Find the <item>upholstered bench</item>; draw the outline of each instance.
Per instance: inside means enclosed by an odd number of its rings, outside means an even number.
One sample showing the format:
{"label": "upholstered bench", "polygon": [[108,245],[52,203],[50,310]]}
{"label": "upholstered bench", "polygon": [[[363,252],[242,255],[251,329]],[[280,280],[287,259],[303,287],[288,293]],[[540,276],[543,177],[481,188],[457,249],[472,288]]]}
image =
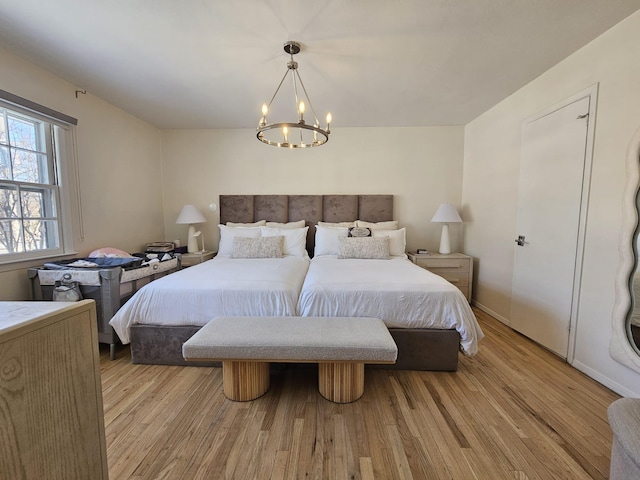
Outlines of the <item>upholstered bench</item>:
{"label": "upholstered bench", "polygon": [[319,363],[319,393],[327,399],[339,403],[347,403],[357,400],[364,392],[364,363],[389,364],[395,363],[397,356],[397,347],[383,322],[377,318],[317,317],[216,317],[183,344],[183,358],[190,361],[223,361],[223,390],[228,399],[239,401],[252,400],[266,393],[269,387],[269,362]]}
{"label": "upholstered bench", "polygon": [[608,408],[608,418],[613,434],[610,470],[610,480],[617,480],[640,479],[640,398],[622,398],[613,402]]}

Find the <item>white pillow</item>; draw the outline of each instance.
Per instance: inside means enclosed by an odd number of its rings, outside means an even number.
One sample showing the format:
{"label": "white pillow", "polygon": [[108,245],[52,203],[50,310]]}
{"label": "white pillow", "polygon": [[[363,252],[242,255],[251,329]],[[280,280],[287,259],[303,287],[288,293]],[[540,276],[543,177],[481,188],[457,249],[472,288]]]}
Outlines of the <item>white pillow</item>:
{"label": "white pillow", "polygon": [[231,227],[258,227],[266,225],[266,220],[261,220],[256,222],[250,223],[244,223],[230,222],[226,222],[226,226]]}
{"label": "white pillow", "polygon": [[317,225],[319,226],[326,227],[345,227],[350,228],[355,226],[355,222],[336,222],[338,223],[330,222],[323,222],[319,221]]}
{"label": "white pillow", "polygon": [[231,227],[224,225],[219,225],[220,235],[220,240],[218,248],[218,255],[231,255],[233,252],[233,238],[237,236],[244,237],[252,237],[256,238],[261,236],[260,227]]}
{"label": "white pillow", "polygon": [[388,236],[374,238],[370,237],[339,237],[339,259],[390,259],[389,238]]}
{"label": "white pillow", "polygon": [[339,255],[339,237],[348,237],[348,227],[326,227],[319,224],[316,227],[314,256],[329,255]]}
{"label": "white pillow", "polygon": [[355,227],[369,228],[372,230],[398,230],[398,221],[389,221],[373,223],[360,220],[355,221]]}
{"label": "white pillow", "polygon": [[391,256],[399,256],[405,254],[406,244],[406,228],[402,228],[397,230],[380,230],[372,229],[372,237],[382,237],[386,236],[389,237],[389,248]]}
{"label": "white pillow", "polygon": [[273,228],[284,228],[288,229],[299,228],[304,228],[305,226],[305,220],[302,220],[298,221],[285,223],[271,222],[266,222],[266,227]]}
{"label": "white pillow", "polygon": [[290,255],[304,258],[308,258],[308,253],[306,250],[306,240],[308,227],[300,228],[280,228],[260,227],[262,237],[284,236],[283,255]]}

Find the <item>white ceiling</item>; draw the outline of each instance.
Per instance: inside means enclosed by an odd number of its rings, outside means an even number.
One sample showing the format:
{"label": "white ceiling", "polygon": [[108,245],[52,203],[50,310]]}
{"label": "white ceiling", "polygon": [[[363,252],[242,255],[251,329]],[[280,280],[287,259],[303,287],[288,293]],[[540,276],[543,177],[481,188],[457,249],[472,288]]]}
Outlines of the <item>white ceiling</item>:
{"label": "white ceiling", "polygon": [[286,69],[288,58],[282,48],[284,41],[297,39],[304,48],[297,57],[299,72],[320,119],[330,110],[333,115],[333,127],[464,125],[596,37],[640,8],[639,0],[131,0],[0,0],[0,45],[159,128],[255,128],[262,103],[270,99]]}

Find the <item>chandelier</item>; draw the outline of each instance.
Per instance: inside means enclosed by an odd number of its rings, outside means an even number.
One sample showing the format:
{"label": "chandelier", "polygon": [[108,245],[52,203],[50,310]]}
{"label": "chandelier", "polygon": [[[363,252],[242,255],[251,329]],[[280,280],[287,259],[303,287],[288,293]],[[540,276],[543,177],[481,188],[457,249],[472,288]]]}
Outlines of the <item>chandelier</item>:
{"label": "chandelier", "polygon": [[[328,141],[330,132],[330,125],[332,118],[329,112],[326,117],[326,129],[321,128],[319,121],[298,71],[298,63],[293,60],[293,55],[298,54],[301,48],[299,42],[289,41],[284,44],[284,51],[290,55],[290,60],[287,64],[287,69],[274,94],[269,103],[262,106],[262,115],[257,128],[257,138],[262,142],[269,145],[286,148],[308,148],[323,145]],[[294,108],[298,121],[290,122],[267,123],[267,115],[279,91],[289,74],[292,76]],[[315,118],[313,124],[308,124],[305,120],[304,115],[308,107]],[[304,95],[301,100],[300,93]]]}

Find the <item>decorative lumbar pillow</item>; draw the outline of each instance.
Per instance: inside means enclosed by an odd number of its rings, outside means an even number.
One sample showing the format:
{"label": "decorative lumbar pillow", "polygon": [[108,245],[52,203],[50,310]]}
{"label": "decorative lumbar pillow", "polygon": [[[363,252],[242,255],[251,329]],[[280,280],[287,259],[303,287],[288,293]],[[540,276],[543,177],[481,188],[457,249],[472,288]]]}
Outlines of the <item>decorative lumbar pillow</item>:
{"label": "decorative lumbar pillow", "polygon": [[373,235],[371,235],[371,231],[369,228],[357,227],[353,227],[348,229],[348,236],[351,237],[369,237]]}
{"label": "decorative lumbar pillow", "polygon": [[397,230],[372,230],[372,237],[377,238],[386,237],[390,238],[389,239],[390,256],[398,256],[405,255],[406,243],[406,228],[402,228]]}
{"label": "decorative lumbar pillow", "polygon": [[296,221],[284,223],[272,222],[266,222],[266,227],[273,228],[282,228],[289,229],[300,228],[304,228],[305,226],[305,220],[299,220],[301,221]]}
{"label": "decorative lumbar pillow", "polygon": [[255,238],[249,237],[235,237],[233,240],[233,248],[231,258],[245,259],[268,258],[282,258],[283,254],[284,236],[273,236],[271,237],[259,237]]}
{"label": "decorative lumbar pillow", "polygon": [[316,227],[315,244],[314,257],[325,255],[339,255],[339,248],[338,237],[348,237],[348,228],[344,227],[325,227],[318,224]]}
{"label": "decorative lumbar pillow", "polygon": [[261,235],[260,227],[229,227],[225,225],[219,225],[220,235],[220,240],[218,248],[218,255],[231,255],[233,250],[233,239],[236,237],[260,237]]}
{"label": "decorative lumbar pillow", "polygon": [[308,258],[308,253],[306,250],[306,240],[308,227],[300,228],[277,228],[261,227],[261,237],[280,236],[284,237],[283,255],[290,255],[304,258]]}
{"label": "decorative lumbar pillow", "polygon": [[231,227],[256,227],[265,226],[267,222],[265,221],[267,220],[261,220],[256,222],[250,223],[246,223],[228,222],[227,221],[226,226]]}
{"label": "decorative lumbar pillow", "polygon": [[358,227],[368,228],[372,230],[394,230],[398,229],[398,221],[389,221],[373,223],[360,220],[355,221],[355,226]]}
{"label": "decorative lumbar pillow", "polygon": [[389,246],[389,237],[380,237],[376,238],[370,237],[339,237],[339,259],[390,259]]}
{"label": "decorative lumbar pillow", "polygon": [[319,226],[326,227],[345,227],[350,228],[356,226],[354,222],[325,222],[319,221],[317,225]]}

